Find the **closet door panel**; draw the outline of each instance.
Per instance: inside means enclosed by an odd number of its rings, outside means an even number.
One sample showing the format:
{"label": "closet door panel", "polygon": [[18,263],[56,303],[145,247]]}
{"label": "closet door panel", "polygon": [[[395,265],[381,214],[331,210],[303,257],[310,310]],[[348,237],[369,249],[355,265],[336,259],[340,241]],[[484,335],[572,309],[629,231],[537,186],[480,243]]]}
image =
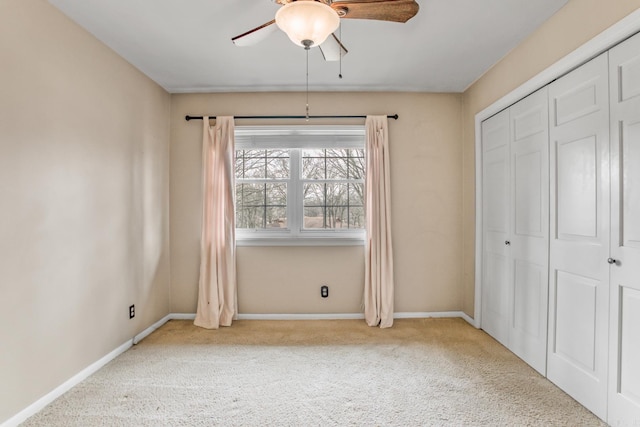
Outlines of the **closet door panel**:
{"label": "closet door panel", "polygon": [[[636,406],[640,405],[640,362],[640,341],[638,337],[640,326],[640,290],[636,287],[620,285],[620,292],[620,341],[619,350],[620,348],[619,387],[619,393]],[[637,412],[633,419],[638,419]]]}
{"label": "closet door panel", "polygon": [[556,155],[557,161],[557,234],[560,239],[567,240],[577,239],[592,240],[597,240],[597,187],[598,183],[597,174],[597,142],[593,135],[581,139],[558,142]]}
{"label": "closet door panel", "polygon": [[532,263],[520,260],[514,260],[514,276],[513,321],[512,328],[522,334],[537,339],[541,336],[540,312],[543,304],[541,292],[546,274],[540,266]]}
{"label": "closet door panel", "polygon": [[596,325],[596,313],[597,289],[600,282],[562,271],[558,271],[556,278],[556,312],[554,350],[556,354],[565,359],[575,366],[581,367],[585,370],[593,372],[595,368],[596,329],[592,327],[583,327],[583,325]]}
{"label": "closet door panel", "polygon": [[607,261],[609,245],[609,128],[608,61],[605,53],[553,83],[549,87],[551,190],[550,258],[549,335],[547,377],[602,419],[607,419],[607,362],[609,286]]}
{"label": "closet door panel", "polygon": [[508,112],[502,112],[482,123],[483,141],[483,245],[482,328],[501,343],[507,345],[508,333],[507,329],[509,310],[508,290],[509,268],[509,259],[508,247],[504,242],[508,240],[509,226],[509,128]]}
{"label": "closet door panel", "polygon": [[614,89],[616,94],[612,96],[618,95],[614,102],[624,102],[640,96],[640,57],[637,53],[633,52],[633,43],[637,44],[638,35],[612,49],[612,55],[616,55],[612,64],[612,72],[616,73],[611,78],[616,80],[617,85]]}
{"label": "closet door panel", "polygon": [[543,189],[543,178],[541,175],[543,168],[543,164],[542,153],[538,146],[531,150],[524,150],[518,153],[514,159],[515,213],[514,217],[515,221],[515,234],[522,236],[544,238],[543,233],[544,218],[547,213],[542,211],[543,207],[543,199],[542,195]]}
{"label": "closet door panel", "polygon": [[610,300],[609,409],[608,423],[612,425],[633,425],[640,421],[640,35],[637,35],[610,50],[611,99],[611,210],[612,220],[611,257],[615,262],[610,269],[611,287]]}
{"label": "closet door panel", "polygon": [[621,198],[622,204],[617,207],[621,214],[620,234],[621,242],[621,247],[640,248],[640,187],[637,182],[640,182],[640,155],[640,114],[638,116],[621,122],[622,130],[622,136],[619,150],[621,162],[620,178],[623,181],[617,185],[621,194]]}
{"label": "closet door panel", "polygon": [[548,158],[548,106],[547,89],[543,88],[517,103],[509,109],[511,125],[511,205],[510,216],[513,220],[511,226],[511,270],[509,340],[509,349],[544,375],[546,371],[548,267],[548,187],[549,183]]}

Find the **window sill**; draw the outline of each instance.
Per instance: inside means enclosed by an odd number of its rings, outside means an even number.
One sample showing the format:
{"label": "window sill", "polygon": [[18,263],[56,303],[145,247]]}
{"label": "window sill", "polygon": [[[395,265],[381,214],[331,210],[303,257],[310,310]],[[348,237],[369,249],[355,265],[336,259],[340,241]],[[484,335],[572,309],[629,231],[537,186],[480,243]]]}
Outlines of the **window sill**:
{"label": "window sill", "polygon": [[243,246],[364,246],[365,242],[364,236],[360,237],[248,237],[236,238],[236,246],[240,247]]}

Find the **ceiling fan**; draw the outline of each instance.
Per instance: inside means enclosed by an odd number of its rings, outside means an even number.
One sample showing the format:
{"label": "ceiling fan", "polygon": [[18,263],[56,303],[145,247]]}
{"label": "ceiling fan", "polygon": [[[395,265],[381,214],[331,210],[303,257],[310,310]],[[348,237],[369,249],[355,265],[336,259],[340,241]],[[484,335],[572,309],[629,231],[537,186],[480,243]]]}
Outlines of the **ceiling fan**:
{"label": "ceiling fan", "polygon": [[337,61],[348,52],[334,32],[338,28],[340,19],[365,19],[405,23],[418,13],[419,7],[415,0],[273,0],[282,6],[276,14],[275,19],[232,38],[233,43],[238,46],[250,46],[258,43],[279,28],[283,30],[295,44],[302,46],[306,49],[318,45],[326,61]]}

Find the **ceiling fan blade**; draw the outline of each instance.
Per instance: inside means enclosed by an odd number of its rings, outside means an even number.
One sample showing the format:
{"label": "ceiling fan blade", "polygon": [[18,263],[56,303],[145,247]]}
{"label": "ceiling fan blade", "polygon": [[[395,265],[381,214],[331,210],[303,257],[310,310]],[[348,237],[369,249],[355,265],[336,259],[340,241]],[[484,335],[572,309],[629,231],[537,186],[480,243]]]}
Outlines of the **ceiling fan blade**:
{"label": "ceiling fan blade", "polygon": [[230,40],[237,46],[249,46],[254,45],[262,41],[268,36],[277,30],[278,26],[274,25],[276,20],[272,20],[262,25],[244,33],[234,37]]}
{"label": "ceiling fan blade", "polygon": [[319,47],[320,50],[326,62],[327,61],[339,61],[341,57],[342,57],[348,53],[347,49],[344,46],[334,33],[330,35]]}
{"label": "ceiling fan blade", "polygon": [[419,7],[418,3],[414,0],[347,0],[343,1],[335,1],[331,3],[331,7],[338,12],[341,17],[351,19],[365,19],[398,22],[406,22],[418,13]]}

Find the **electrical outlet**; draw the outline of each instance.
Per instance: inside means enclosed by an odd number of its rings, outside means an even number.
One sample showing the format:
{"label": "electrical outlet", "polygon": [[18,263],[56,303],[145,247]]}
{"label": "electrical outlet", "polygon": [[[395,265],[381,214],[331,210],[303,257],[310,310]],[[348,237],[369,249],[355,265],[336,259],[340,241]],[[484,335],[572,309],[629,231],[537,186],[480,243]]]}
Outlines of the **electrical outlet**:
{"label": "electrical outlet", "polygon": [[131,319],[135,317],[135,305],[131,305],[130,307],[129,305],[129,318]]}
{"label": "electrical outlet", "polygon": [[323,285],[322,287],[321,285],[321,297],[323,298],[327,298],[329,295],[329,289],[327,285]]}

